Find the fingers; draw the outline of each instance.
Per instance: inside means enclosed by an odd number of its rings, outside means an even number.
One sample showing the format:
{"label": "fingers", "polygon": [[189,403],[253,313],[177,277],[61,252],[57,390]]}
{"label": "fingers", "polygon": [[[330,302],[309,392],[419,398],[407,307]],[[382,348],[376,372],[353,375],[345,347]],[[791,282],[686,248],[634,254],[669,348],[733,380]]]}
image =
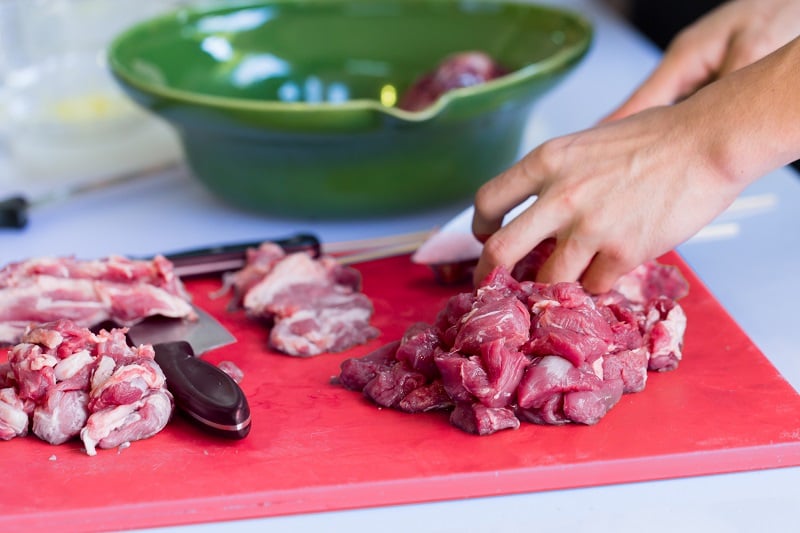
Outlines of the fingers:
{"label": "fingers", "polygon": [[571,236],[557,239],[556,246],[551,255],[539,270],[536,281],[547,283],[568,282],[577,281],[589,265],[596,253],[596,247],[576,236]]}
{"label": "fingers", "polygon": [[530,153],[519,162],[481,187],[475,196],[475,212],[472,224],[472,230],[476,238],[485,243],[487,239],[501,228],[504,217],[509,211],[533,195],[538,193],[545,173],[538,161],[540,149],[536,149]]}
{"label": "fingers", "polygon": [[581,276],[580,280],[584,288],[589,292],[594,294],[598,294],[606,292],[612,289],[617,280],[622,276],[630,272],[636,265],[602,252],[595,255],[588,267]]}
{"label": "fingers", "polygon": [[554,234],[559,226],[565,222],[565,213],[551,208],[547,202],[538,201],[505,226],[495,232],[486,242],[474,274],[474,280],[477,285],[496,267],[502,265],[510,269],[539,243]]}
{"label": "fingers", "polygon": [[713,79],[714,71],[702,55],[678,41],[675,46],[671,46],[660,64],[653,72],[623,104],[600,121],[608,122],[626,117],[648,108],[657,106],[670,105],[691,94]]}

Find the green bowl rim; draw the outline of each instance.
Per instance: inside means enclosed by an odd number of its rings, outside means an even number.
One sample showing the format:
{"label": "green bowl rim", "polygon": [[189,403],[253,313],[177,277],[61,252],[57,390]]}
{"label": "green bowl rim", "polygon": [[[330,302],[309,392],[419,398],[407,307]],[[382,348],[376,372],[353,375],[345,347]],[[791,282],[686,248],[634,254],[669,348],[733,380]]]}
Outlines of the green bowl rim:
{"label": "green bowl rim", "polygon": [[[244,99],[195,93],[140,81],[118,60],[115,53],[129,36],[147,26],[156,25],[163,21],[175,18],[180,13],[202,14],[217,11],[267,4],[296,3],[312,4],[317,3],[330,3],[328,0],[243,0],[222,4],[216,4],[202,8],[179,8],[135,24],[123,31],[113,39],[107,50],[108,63],[114,74],[130,85],[146,93],[168,99],[188,102],[203,106],[242,111],[316,112],[374,111],[392,116],[398,119],[413,122],[422,122],[437,116],[454,101],[527,82],[542,74],[567,64],[580,57],[588,50],[593,37],[593,27],[589,19],[570,9],[520,0],[468,0],[474,4],[494,4],[527,6],[542,11],[548,11],[568,18],[585,30],[582,38],[574,44],[563,48],[547,59],[525,66],[510,73],[485,83],[452,90],[444,94],[433,104],[419,111],[409,111],[384,105],[374,99],[356,99],[338,103],[292,103],[264,100]],[[458,4],[464,0],[433,0],[433,2]]]}

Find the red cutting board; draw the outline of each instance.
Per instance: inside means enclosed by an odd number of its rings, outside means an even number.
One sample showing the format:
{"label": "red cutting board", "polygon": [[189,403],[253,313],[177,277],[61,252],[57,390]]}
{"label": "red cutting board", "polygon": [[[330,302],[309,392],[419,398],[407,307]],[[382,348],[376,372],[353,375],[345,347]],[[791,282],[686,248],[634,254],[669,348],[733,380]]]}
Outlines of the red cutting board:
{"label": "red cutting board", "polygon": [[358,265],[364,276],[364,290],[377,306],[374,324],[382,330],[382,338],[351,352],[298,360],[266,350],[267,332],[240,314],[225,311],[226,299],[210,299],[208,294],[220,286],[214,279],[188,283],[197,303],[217,316],[238,338],[238,343],[206,355],[209,361],[233,360],[246,374],[242,386],[253,410],[253,432],[243,441],[226,441],[208,437],[178,417],[159,435],[121,450],[100,450],[95,457],[86,456],[78,442],[53,447],[31,436],[0,443],[0,530],[50,531],[57,524],[59,530],[117,530],[506,494],[800,465],[800,397],[756,348],[676,254],[663,258],[681,267],[692,287],[683,302],[688,318],[684,360],[676,372],[651,375],[645,391],[627,396],[596,426],[545,427],[527,424],[486,437],[471,436],[449,425],[444,414],[411,415],[374,406],[360,395],[329,384],[343,359],[362,354],[400,336],[412,321],[431,321],[450,295],[461,289],[436,286],[429,271],[401,257]]}

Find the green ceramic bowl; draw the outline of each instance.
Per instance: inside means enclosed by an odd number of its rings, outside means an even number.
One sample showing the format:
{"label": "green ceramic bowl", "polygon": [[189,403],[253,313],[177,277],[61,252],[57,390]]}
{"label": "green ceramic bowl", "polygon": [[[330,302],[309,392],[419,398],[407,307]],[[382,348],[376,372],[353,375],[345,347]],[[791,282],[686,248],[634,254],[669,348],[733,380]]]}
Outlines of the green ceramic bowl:
{"label": "green ceramic bowl", "polygon": [[[593,32],[589,23],[579,15],[552,7],[492,0],[272,0],[174,12],[136,25],[117,37],[108,49],[112,73],[134,99],[176,127],[194,174],[213,192],[235,205],[273,215],[321,218],[362,217],[406,213],[470,198],[481,184],[514,162],[519,153],[522,134],[534,102],[562,78],[587,53]],[[512,72],[485,84],[450,91],[431,107],[413,113],[396,108],[395,100],[418,78],[451,53],[481,49]]]}

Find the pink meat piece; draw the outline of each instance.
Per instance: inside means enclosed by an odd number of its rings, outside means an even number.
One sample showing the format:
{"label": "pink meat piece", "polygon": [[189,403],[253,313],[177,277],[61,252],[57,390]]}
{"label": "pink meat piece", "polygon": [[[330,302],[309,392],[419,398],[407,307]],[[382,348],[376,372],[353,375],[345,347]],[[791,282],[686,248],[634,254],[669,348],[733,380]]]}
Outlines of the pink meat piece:
{"label": "pink meat piece", "polygon": [[616,379],[602,380],[599,388],[595,390],[580,391],[565,393],[563,399],[563,411],[565,416],[573,422],[588,425],[596,424],[619,400],[623,393],[623,385],[622,380]]}
{"label": "pink meat piece", "polygon": [[152,437],[163,429],[170,420],[174,406],[172,396],[166,389],[151,391],[148,395],[133,403],[126,403],[93,412],[80,432],[80,437],[83,442],[88,455],[96,455],[96,447],[106,449],[116,447],[123,444]]}
{"label": "pink meat piece", "polygon": [[448,352],[440,351],[435,356],[435,362],[440,373],[443,387],[453,400],[458,403],[468,402],[473,403],[475,399],[468,387],[476,388],[473,384],[486,380],[486,374],[481,364],[478,356],[465,357],[456,352]]}
{"label": "pink meat piece", "polygon": [[409,368],[421,373],[428,379],[434,379],[438,374],[434,358],[437,349],[441,344],[436,328],[424,323],[417,323],[407,329],[395,354],[395,358]]}
{"label": "pink meat piece", "polygon": [[272,269],[275,264],[286,256],[285,252],[279,245],[269,242],[265,242],[256,248],[247,248],[246,253],[246,263],[243,268],[235,272],[226,273],[224,277],[225,289],[233,288],[233,299],[230,307],[235,309],[243,306],[243,300],[248,291],[264,278]]}
{"label": "pink meat piece", "polygon": [[[457,391],[456,387],[463,387],[464,391],[488,407],[504,407],[509,405],[514,397],[518,385],[529,362],[525,355],[513,348],[506,346],[503,338],[481,345],[481,355],[464,358],[453,369],[458,369],[458,374],[452,374],[449,378],[449,388]],[[462,392],[458,390],[457,396],[463,400],[471,398]]]}
{"label": "pink meat piece", "polygon": [[593,390],[599,389],[603,380],[593,372],[573,366],[568,360],[557,356],[546,356],[540,358],[527,368],[517,391],[518,404],[523,408],[537,408],[543,405],[553,394],[558,393]]}
{"label": "pink meat piece", "polygon": [[294,304],[288,314],[275,315],[276,320],[270,334],[270,343],[275,349],[291,355],[304,357],[317,355],[328,352],[340,352],[378,337],[379,331],[368,323],[374,311],[371,302],[363,293],[352,292],[340,285],[302,285],[292,286],[283,294],[289,296]]}
{"label": "pink meat piece", "polygon": [[648,305],[646,331],[644,341],[650,354],[649,365],[649,370],[662,371],[675,370],[682,358],[682,345],[687,321],[685,313],[680,305],[676,302],[667,298],[661,298],[651,301]]}
{"label": "pink meat piece", "polygon": [[453,345],[454,349],[467,354],[480,354],[482,344],[503,338],[506,345],[516,349],[529,339],[531,323],[531,316],[525,305],[516,296],[507,296],[485,302],[477,299],[471,311],[463,317]]}
{"label": "pink meat piece", "polygon": [[425,74],[413,84],[402,96],[398,107],[405,110],[416,111],[423,109],[433,104],[442,95],[454,89],[471,86],[483,83],[504,75],[507,71],[483,51],[466,51],[453,54],[447,57],[431,72]]}
{"label": "pink meat piece", "polygon": [[[11,389],[18,401],[13,407],[28,414],[33,434],[52,444],[60,444],[84,433],[91,420],[92,429],[87,433],[86,450],[93,455],[99,442],[101,447],[114,440],[109,435],[124,435],[126,441],[146,438],[163,428],[172,411],[171,397],[168,392],[163,374],[154,360],[154,349],[148,345],[133,347],[126,345],[125,328],[95,333],[68,320],[60,320],[27,329],[20,342],[9,350],[9,366],[15,388]],[[154,396],[163,396],[170,400],[168,415],[163,414],[164,399]],[[97,414],[112,410],[118,415],[127,410],[125,417]],[[102,427],[103,422],[114,423],[112,428]]]}
{"label": "pink meat piece", "polygon": [[674,300],[678,300],[688,294],[689,286],[677,267],[661,264],[656,261],[647,261],[619,279],[614,286],[614,289],[630,301],[638,303],[645,303],[655,298],[664,297]]}
{"label": "pink meat piece", "polygon": [[122,325],[131,325],[149,316],[158,315],[192,318],[194,314],[189,296],[179,278],[175,276],[170,262],[161,256],[149,261],[137,261],[115,256],[99,260],[81,261],[71,257],[34,259],[10,264],[0,270],[0,343],[16,344],[28,326],[66,319],[82,327],[90,327],[109,320]]}
{"label": "pink meat piece", "polygon": [[605,318],[593,305],[570,308],[559,305],[552,305],[545,308],[534,318],[529,343],[522,349],[535,356],[557,355],[566,359],[575,366],[580,366],[585,362],[593,362],[607,352],[614,337],[613,332]]}
{"label": "pink meat piece", "polygon": [[435,380],[429,384],[418,387],[411,391],[403,397],[397,405],[397,408],[405,412],[414,413],[425,412],[435,410],[449,409],[455,406],[452,399],[445,389],[441,381]]}
{"label": "pink meat piece", "polygon": [[[431,325],[416,323],[407,329],[402,339],[360,358],[347,359],[342,365],[338,382],[351,389],[362,390],[369,381],[374,389],[367,395],[379,404],[414,413],[440,409],[451,410],[450,423],[465,431],[483,435],[518,426],[520,421],[550,425],[598,423],[624,394],[643,391],[650,370],[673,369],[680,360],[686,317],[676,299],[686,293],[685,281],[671,269],[654,264],[635,271],[614,290],[598,295],[588,294],[579,283],[542,284],[529,279],[515,279],[501,266],[492,271],[473,292],[452,296]],[[533,276],[552,251],[555,241],[549,240],[537,247],[515,271]],[[656,296],[662,290],[669,294]]]}
{"label": "pink meat piece", "polygon": [[88,417],[88,393],[83,390],[64,390],[58,385],[49,390],[44,398],[35,408],[32,419],[32,432],[41,439],[51,444],[57,445],[66,442],[79,434],[85,424]]}
{"label": "pink meat piece", "polygon": [[374,311],[370,299],[360,291],[361,275],[357,270],[340,264],[332,257],[313,258],[309,253],[300,252],[287,255],[273,243],[265,243],[257,249],[248,251],[248,262],[243,269],[228,276],[225,281],[226,286],[235,288],[231,307],[242,305],[250,317],[271,324],[270,344],[273,348],[289,355],[307,357],[329,352],[340,352],[374,339],[380,332],[369,323]]}
{"label": "pink meat piece", "polygon": [[478,435],[488,435],[504,429],[517,429],[520,425],[519,420],[511,409],[504,407],[488,407],[478,402],[470,403],[463,402],[457,404],[450,416],[450,423],[466,432]]}
{"label": "pink meat piece", "polygon": [[443,309],[439,311],[434,324],[436,328],[443,345],[450,347],[454,345],[456,336],[463,316],[470,312],[475,301],[475,294],[466,293],[460,293],[450,298]]}
{"label": "pink meat piece", "polygon": [[418,372],[408,369],[400,363],[395,363],[387,369],[379,371],[374,378],[367,383],[363,390],[365,395],[378,405],[389,407],[397,406],[405,396],[414,390],[426,384],[426,378]]}
{"label": "pink meat piece", "polygon": [[91,397],[88,406],[92,413],[114,406],[136,403],[149,394],[153,390],[166,389],[165,378],[160,368],[153,359],[142,358],[136,362],[131,362],[117,366],[105,380],[99,383],[91,389]]}
{"label": "pink meat piece", "polygon": [[634,393],[643,391],[647,383],[649,356],[648,352],[643,346],[633,350],[625,350],[605,355],[602,362],[603,376],[603,380],[618,379],[623,383],[623,393]]}
{"label": "pink meat piece", "polygon": [[361,392],[369,381],[373,379],[379,372],[388,369],[396,360],[395,355],[401,341],[397,340],[384,345],[371,352],[365,356],[358,358],[349,358],[343,361],[340,366],[340,374],[333,380],[340,384],[350,390]]}
{"label": "pink meat piece", "polygon": [[28,433],[29,417],[23,402],[18,396],[13,387],[0,388],[0,440],[8,440],[20,436],[24,436]]}
{"label": "pink meat piece", "polygon": [[563,425],[573,422],[564,412],[563,405],[564,393],[555,393],[550,396],[538,407],[523,408],[518,407],[516,413],[520,420],[536,424],[545,425]]}

